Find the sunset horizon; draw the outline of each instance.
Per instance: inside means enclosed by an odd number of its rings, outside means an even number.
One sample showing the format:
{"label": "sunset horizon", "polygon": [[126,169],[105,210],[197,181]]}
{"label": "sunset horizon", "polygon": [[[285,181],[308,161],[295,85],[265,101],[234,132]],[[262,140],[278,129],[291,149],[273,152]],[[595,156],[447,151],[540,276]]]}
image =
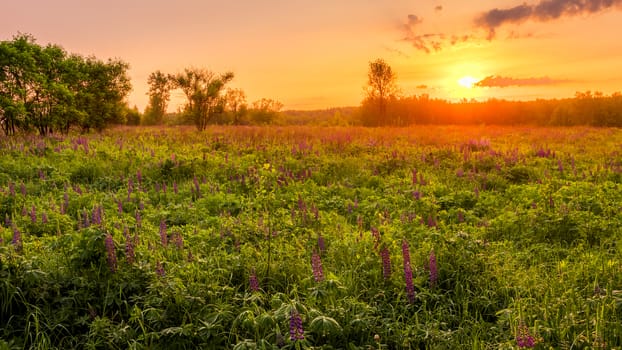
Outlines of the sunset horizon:
{"label": "sunset horizon", "polygon": [[[75,0],[64,0],[53,4],[33,0],[5,5],[10,16],[0,26],[1,40],[9,40],[19,33],[31,34],[40,45],[57,44],[69,52],[102,59],[117,58],[130,64],[129,74],[133,88],[128,98],[129,104],[143,110],[147,104],[148,75],[157,70],[171,74],[179,73],[188,67],[206,68],[218,72],[232,71],[236,76],[229,85],[244,90],[249,101],[268,98],[283,102],[284,109],[307,110],[359,105],[363,99],[368,63],[378,58],[383,59],[394,69],[402,96],[423,95],[451,101],[499,99],[524,100],[570,98],[577,92],[599,91],[607,95],[622,90],[622,46],[613,30],[622,18],[622,1],[478,1],[467,5],[457,1],[432,1],[415,5],[403,0],[388,5],[371,2],[312,3],[307,1],[292,3],[271,2],[263,5],[241,1],[225,4],[210,2],[183,1],[174,5],[161,1],[137,1],[129,5],[119,1],[85,5]],[[168,111],[175,111],[183,102],[183,94],[174,91]]]}

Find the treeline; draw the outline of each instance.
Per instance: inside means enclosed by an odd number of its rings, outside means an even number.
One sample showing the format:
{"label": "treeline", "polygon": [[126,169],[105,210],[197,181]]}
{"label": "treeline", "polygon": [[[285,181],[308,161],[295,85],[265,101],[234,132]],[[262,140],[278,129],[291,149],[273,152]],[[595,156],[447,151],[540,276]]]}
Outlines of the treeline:
{"label": "treeline", "polygon": [[[247,124],[262,125],[276,124],[281,123],[279,111],[284,107],[280,102],[266,97],[248,104],[244,91],[238,88],[227,88],[226,86],[234,77],[233,72],[218,74],[209,70],[198,68],[186,68],[183,72],[175,74],[166,74],[160,71],[156,71],[150,74],[148,81],[149,85],[149,101],[142,120],[142,124],[147,125],[172,124],[194,124],[198,130],[204,130],[207,125],[214,124],[247,125]],[[172,115],[166,113],[170,99],[171,90],[181,90],[186,98],[186,102],[178,113]]]}
{"label": "treeline", "polygon": [[128,116],[136,123],[137,111],[129,109],[124,101],[131,88],[130,80],[127,73],[129,65],[119,60],[102,61],[93,57],[85,57],[75,54],[68,54],[62,47],[55,45],[40,46],[31,35],[19,34],[10,41],[0,41],[0,126],[5,135],[10,135],[20,132],[30,132],[35,131],[43,135],[57,132],[66,133],[73,128],[78,128],[85,132],[91,129],[100,130],[112,123],[125,123]]}
{"label": "treeline", "polygon": [[478,124],[511,125],[525,124],[549,126],[574,126],[578,125],[612,127],[622,127],[622,93],[615,93],[608,96],[598,92],[588,92],[577,92],[574,98],[525,101],[513,101],[494,99],[483,101],[463,101],[455,103],[445,100],[431,98],[427,95],[423,95],[388,99],[386,105],[386,114],[382,118],[376,105],[368,100],[363,102],[354,121],[362,125],[375,126],[405,126],[419,124]]}

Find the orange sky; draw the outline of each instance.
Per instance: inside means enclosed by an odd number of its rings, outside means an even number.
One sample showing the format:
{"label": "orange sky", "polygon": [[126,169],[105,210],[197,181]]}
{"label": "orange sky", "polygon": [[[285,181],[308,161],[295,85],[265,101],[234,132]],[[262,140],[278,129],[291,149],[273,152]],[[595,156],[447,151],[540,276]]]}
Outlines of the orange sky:
{"label": "orange sky", "polygon": [[[156,70],[174,74],[189,66],[204,67],[219,72],[231,70],[236,76],[231,86],[243,88],[250,102],[265,97],[281,101],[287,109],[306,109],[358,105],[362,99],[368,63],[377,58],[383,58],[395,69],[403,95],[427,93],[431,96],[455,100],[466,98],[486,99],[492,97],[519,99],[570,97],[577,91],[596,90],[609,94],[622,89],[622,0],[565,0],[445,0],[416,1],[342,0],[338,1],[310,0],[223,1],[201,0],[117,0],[99,1],[69,0],[22,0],[4,2],[3,19],[0,23],[0,40],[9,40],[19,32],[33,34],[40,44],[54,43],[63,46],[67,51],[104,59],[116,57],[128,62],[134,90],[128,99],[142,110],[147,102],[147,75]],[[468,75],[483,86],[463,87],[457,81]]]}

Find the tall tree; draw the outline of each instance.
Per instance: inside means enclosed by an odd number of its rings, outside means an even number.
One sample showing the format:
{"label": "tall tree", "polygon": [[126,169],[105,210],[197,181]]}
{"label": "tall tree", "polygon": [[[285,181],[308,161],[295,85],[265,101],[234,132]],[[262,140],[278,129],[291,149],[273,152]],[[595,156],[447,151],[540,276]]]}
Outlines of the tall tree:
{"label": "tall tree", "polygon": [[366,98],[363,104],[372,109],[369,117],[365,119],[365,124],[376,125],[391,124],[387,117],[387,108],[389,100],[395,97],[398,91],[396,83],[396,76],[391,67],[381,58],[369,63],[368,80],[366,90]]}
{"label": "tall tree", "polygon": [[150,125],[161,124],[167,109],[170,98],[171,83],[171,79],[161,71],[157,70],[149,75],[148,79],[149,89],[148,96],[149,94],[149,103],[145,110],[144,123]]}
{"label": "tall tree", "polygon": [[231,71],[220,75],[205,69],[192,68],[190,69],[185,69],[184,72],[173,76],[173,80],[174,86],[181,89],[187,98],[187,102],[184,108],[184,112],[193,122],[199,131],[203,131],[210,122],[211,122],[215,115],[221,112],[223,108],[221,94],[226,84],[232,80],[234,75]]}
{"label": "tall tree", "polygon": [[226,113],[230,115],[230,120],[232,124],[236,125],[243,124],[244,120],[243,120],[247,112],[247,108],[246,97],[244,91],[238,88],[236,89],[228,88],[224,96],[225,103],[224,104]]}

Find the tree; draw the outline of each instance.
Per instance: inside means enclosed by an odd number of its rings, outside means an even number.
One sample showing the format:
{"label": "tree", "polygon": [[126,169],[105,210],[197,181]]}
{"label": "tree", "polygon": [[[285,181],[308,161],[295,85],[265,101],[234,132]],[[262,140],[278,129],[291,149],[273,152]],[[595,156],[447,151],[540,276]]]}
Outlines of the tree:
{"label": "tree", "polygon": [[109,123],[121,121],[123,100],[131,88],[127,73],[128,65],[120,61],[103,62],[94,58],[86,59],[78,55],[70,55],[60,46],[50,44],[44,47],[37,44],[32,36],[21,34],[14,37],[12,41],[0,41],[0,124],[4,133],[8,135],[20,130],[26,132],[35,130],[44,135],[55,131],[68,132],[71,127],[77,125],[86,130],[93,128],[100,130]]}
{"label": "tree", "polygon": [[247,112],[246,96],[243,90],[239,89],[234,89],[228,88],[224,96],[224,103],[225,111],[230,117],[231,123],[235,125],[243,124],[244,120],[243,120]]}
{"label": "tree", "polygon": [[366,115],[363,121],[368,125],[376,125],[389,124],[390,120],[387,120],[387,108],[389,100],[395,97],[397,93],[396,76],[391,67],[381,58],[369,63],[368,80],[366,90],[366,98],[363,103],[363,107],[367,107]]}
{"label": "tree", "polygon": [[205,69],[192,68],[190,69],[185,69],[183,73],[178,74],[172,77],[173,86],[181,89],[187,98],[187,102],[184,107],[184,111],[187,117],[191,119],[199,131],[204,130],[209,123],[213,120],[214,116],[224,109],[221,97],[221,93],[227,83],[233,79],[234,75],[231,71],[220,75]]}
{"label": "tree", "polygon": [[148,78],[149,90],[148,94],[149,96],[149,103],[145,110],[144,123],[150,125],[161,124],[167,109],[170,98],[171,80],[169,77],[158,70],[158,71],[151,73]]}
{"label": "tree", "polygon": [[271,99],[263,98],[259,100],[254,102],[253,102],[251,110],[249,111],[251,120],[254,124],[264,124],[262,125],[272,124],[276,121],[279,111],[283,108],[283,104],[281,102]]}

